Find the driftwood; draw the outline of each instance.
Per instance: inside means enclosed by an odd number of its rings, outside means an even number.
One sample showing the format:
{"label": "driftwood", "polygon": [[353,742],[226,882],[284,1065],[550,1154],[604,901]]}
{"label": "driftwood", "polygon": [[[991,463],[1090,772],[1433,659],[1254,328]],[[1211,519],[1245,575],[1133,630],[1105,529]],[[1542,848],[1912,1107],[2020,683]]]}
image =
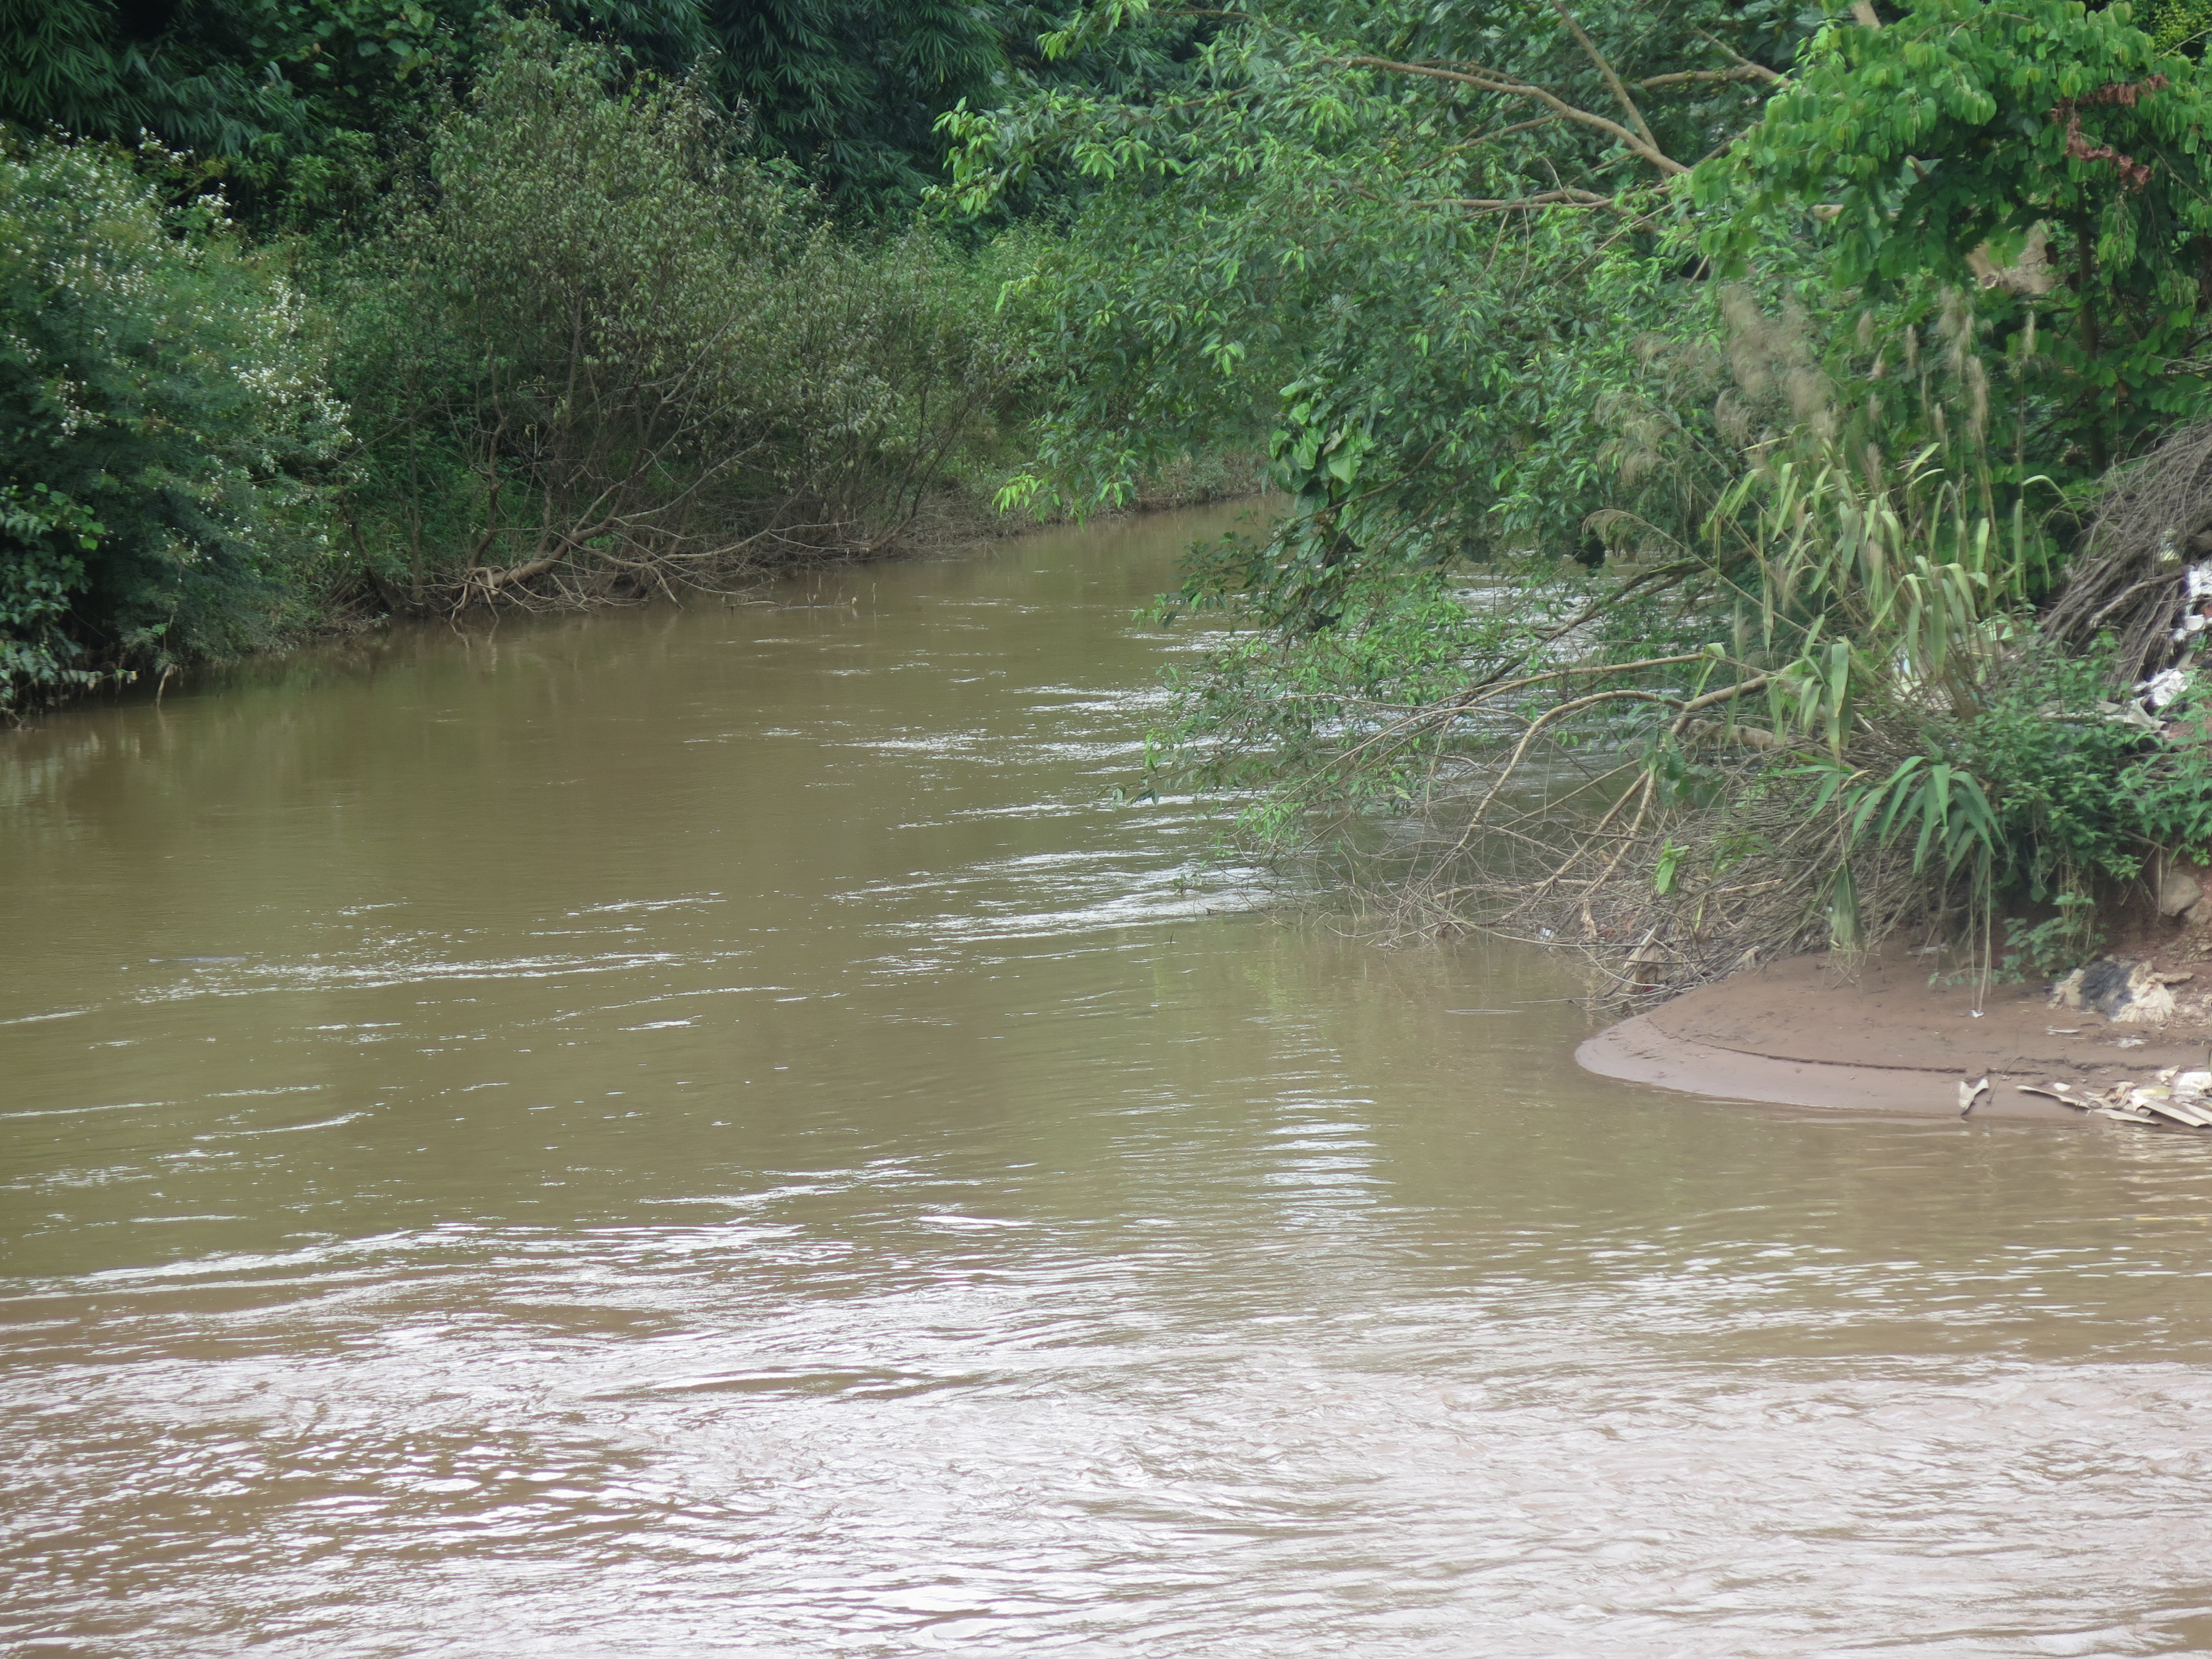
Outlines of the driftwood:
{"label": "driftwood", "polygon": [[2094,1091],[2062,1081],[2014,1085],[2018,1092],[2050,1098],[2092,1115],[2154,1127],[2180,1126],[2194,1129],[2212,1128],[2212,1071],[2166,1068],[2154,1073],[2148,1084],[2124,1081]]}

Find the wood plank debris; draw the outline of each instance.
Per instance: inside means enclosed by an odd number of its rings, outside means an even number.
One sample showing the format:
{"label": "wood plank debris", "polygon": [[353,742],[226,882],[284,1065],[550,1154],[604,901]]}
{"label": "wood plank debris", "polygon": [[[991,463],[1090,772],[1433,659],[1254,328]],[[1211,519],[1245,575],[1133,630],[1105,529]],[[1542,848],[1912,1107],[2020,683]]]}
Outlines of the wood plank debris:
{"label": "wood plank debris", "polygon": [[[2015,1085],[2015,1091],[2056,1100],[2089,1115],[2148,1126],[2212,1129],[2212,1070],[2183,1070],[2170,1066],[2154,1073],[2148,1082],[2124,1081],[2094,1091],[2060,1080]],[[1971,1108],[1968,1083],[1960,1084],[1962,1117]]]}

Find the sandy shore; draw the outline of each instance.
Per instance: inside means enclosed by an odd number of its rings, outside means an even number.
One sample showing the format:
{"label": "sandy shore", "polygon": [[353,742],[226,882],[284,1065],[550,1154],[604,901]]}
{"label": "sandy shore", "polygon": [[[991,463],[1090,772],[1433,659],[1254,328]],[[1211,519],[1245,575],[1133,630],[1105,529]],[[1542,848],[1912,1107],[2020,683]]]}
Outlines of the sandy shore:
{"label": "sandy shore", "polygon": [[1851,973],[1824,956],[1797,957],[1687,994],[1590,1037],[1576,1053],[1579,1064],[1601,1075],[1713,1097],[1782,1104],[1956,1116],[1960,1080],[1988,1075],[1991,1088],[1974,1109],[1977,1115],[2081,1121],[2081,1114],[2057,1102],[2019,1092],[2016,1085],[2063,1081],[2088,1091],[2127,1080],[2147,1081],[2157,1069],[2212,1065],[2212,1030],[2203,992],[2212,989],[2212,969],[2176,986],[2182,1007],[2165,1027],[2112,1023],[2094,1012],[2050,1006],[2044,985],[1992,987],[1977,1015],[1975,993],[1965,987],[1930,988],[1927,963],[1899,952],[1867,961]]}

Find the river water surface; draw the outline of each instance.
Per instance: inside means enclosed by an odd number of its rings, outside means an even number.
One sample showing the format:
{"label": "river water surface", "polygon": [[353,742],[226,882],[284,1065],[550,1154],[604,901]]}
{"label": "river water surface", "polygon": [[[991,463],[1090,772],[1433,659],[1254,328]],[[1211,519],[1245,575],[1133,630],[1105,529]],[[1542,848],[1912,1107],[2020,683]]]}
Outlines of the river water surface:
{"label": "river water surface", "polygon": [[1162,668],[1194,642],[1130,621],[1215,509],[790,582],[757,603],[413,635],[0,736],[0,1166],[7,1249],[0,1399],[0,1650],[26,1656],[859,1659],[923,1653],[1246,1656],[2070,1655],[2212,1651],[2212,1147],[2178,1133],[1787,1112],[1662,1096],[1579,1074],[1577,986],[1546,959],[1471,944],[1391,952],[1266,914],[1234,872],[1182,884],[1207,831],[1185,805],[1124,805]]}

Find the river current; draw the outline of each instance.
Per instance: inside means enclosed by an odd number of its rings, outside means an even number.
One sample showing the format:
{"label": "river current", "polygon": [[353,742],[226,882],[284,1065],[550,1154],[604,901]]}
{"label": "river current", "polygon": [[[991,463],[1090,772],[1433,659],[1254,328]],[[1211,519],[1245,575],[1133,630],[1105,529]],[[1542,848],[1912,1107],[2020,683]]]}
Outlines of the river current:
{"label": "river current", "polygon": [[1233,868],[1187,881],[1212,831],[1189,802],[1126,804],[1165,667],[1203,641],[1132,620],[1185,543],[1236,518],[1212,508],[784,581],[745,602],[401,635],[0,733],[0,1651],[47,1659],[865,1659],[940,1652],[1196,1659],[2082,1655],[2212,1651],[2212,1146],[2123,1127],[1905,1121],[1673,1097],[1580,1074],[1581,986],[1542,956],[1467,942],[1389,951],[1282,910]]}

